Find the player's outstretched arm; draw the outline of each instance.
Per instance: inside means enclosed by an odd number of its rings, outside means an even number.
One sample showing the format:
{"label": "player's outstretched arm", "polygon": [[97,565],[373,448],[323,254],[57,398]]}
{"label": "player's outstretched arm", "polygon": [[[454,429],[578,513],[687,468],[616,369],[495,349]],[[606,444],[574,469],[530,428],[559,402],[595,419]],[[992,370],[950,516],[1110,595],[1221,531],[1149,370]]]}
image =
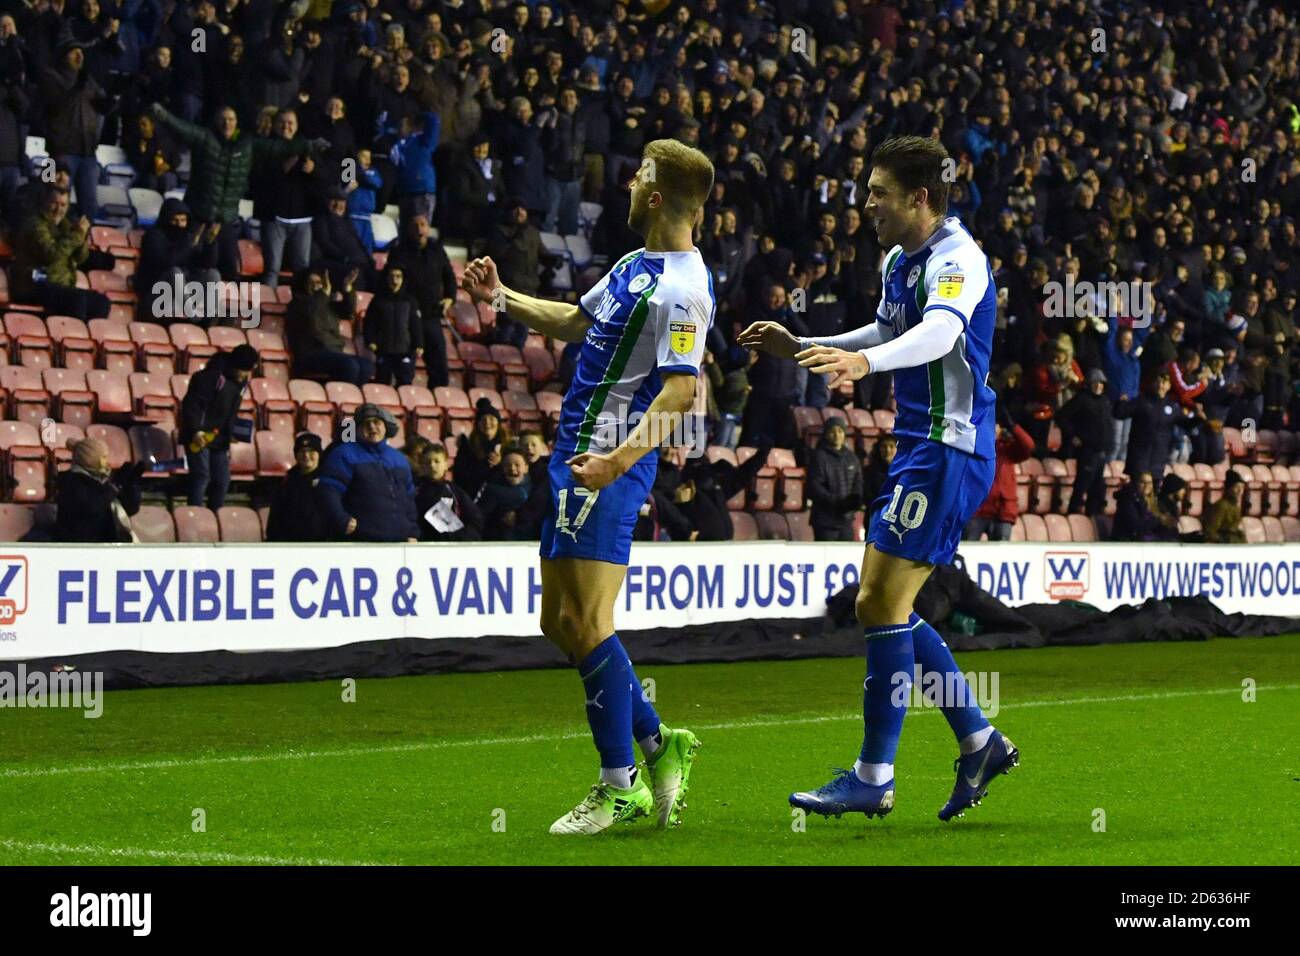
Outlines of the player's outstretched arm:
{"label": "player's outstretched arm", "polygon": [[682,434],[681,417],[690,412],[694,404],[697,379],[695,374],[665,374],[661,390],[649,406],[635,428],[617,448],[605,454],[587,452],[575,456],[567,461],[575,480],[585,487],[597,491],[618,479],[648,452],[669,435]]}
{"label": "player's outstretched arm", "polygon": [[468,262],[462,277],[462,287],[474,300],[489,303],[499,310],[503,308],[513,318],[523,322],[535,331],[566,342],[577,342],[583,339],[591,323],[577,305],[550,301],[522,294],[510,289],[500,282],[496,265],[490,257],[482,257]]}

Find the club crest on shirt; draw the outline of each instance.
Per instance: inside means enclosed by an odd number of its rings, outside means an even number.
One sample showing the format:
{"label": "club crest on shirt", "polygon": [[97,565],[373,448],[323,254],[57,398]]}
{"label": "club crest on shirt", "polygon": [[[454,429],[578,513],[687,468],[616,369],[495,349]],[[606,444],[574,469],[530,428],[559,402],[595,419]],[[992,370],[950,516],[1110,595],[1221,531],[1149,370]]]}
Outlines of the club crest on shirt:
{"label": "club crest on shirt", "polygon": [[647,273],[641,273],[632,279],[628,286],[628,292],[635,294],[642,292],[651,282],[651,276]]}
{"label": "club crest on shirt", "polygon": [[689,354],[694,349],[697,330],[695,322],[679,321],[673,321],[669,323],[670,339],[670,345],[673,352],[683,355]]}
{"label": "club crest on shirt", "polygon": [[957,298],[961,294],[964,277],[960,274],[951,273],[940,275],[937,279],[937,293],[940,298],[949,299]]}
{"label": "club crest on shirt", "polygon": [[920,276],[921,272],[921,266],[918,264],[912,268],[908,276],[906,284],[908,288],[914,287]]}

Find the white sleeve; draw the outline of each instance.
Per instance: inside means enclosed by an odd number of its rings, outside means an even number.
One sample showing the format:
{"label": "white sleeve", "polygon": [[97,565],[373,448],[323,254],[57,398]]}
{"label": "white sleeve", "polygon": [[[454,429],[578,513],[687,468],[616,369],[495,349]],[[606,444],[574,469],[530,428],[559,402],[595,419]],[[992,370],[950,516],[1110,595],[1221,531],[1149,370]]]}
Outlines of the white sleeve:
{"label": "white sleeve", "polygon": [[587,318],[594,321],[596,312],[602,297],[608,287],[612,269],[579,298],[580,308]]}
{"label": "white sleeve", "polygon": [[988,288],[989,280],[987,263],[981,255],[978,260],[971,256],[964,256],[959,252],[953,256],[945,259],[935,268],[926,265],[926,298],[922,319],[928,318],[933,311],[944,311],[957,316],[960,320],[963,328],[968,327],[975,309],[981,302]]}
{"label": "white sleeve", "polygon": [[656,364],[660,373],[698,373],[702,363],[706,345],[706,339],[712,318],[712,303],[687,286],[661,285],[649,301],[649,319],[653,324],[656,346]]}
{"label": "white sleeve", "polygon": [[962,318],[956,313],[946,308],[934,309],[926,308],[923,321],[900,336],[875,347],[860,350],[868,359],[872,373],[919,366],[947,355],[952,349],[965,328]]}
{"label": "white sleeve", "polygon": [[811,346],[826,346],[851,351],[856,351],[881,345],[885,340],[880,323],[873,322],[858,329],[832,336],[802,338],[798,341],[802,350]]}

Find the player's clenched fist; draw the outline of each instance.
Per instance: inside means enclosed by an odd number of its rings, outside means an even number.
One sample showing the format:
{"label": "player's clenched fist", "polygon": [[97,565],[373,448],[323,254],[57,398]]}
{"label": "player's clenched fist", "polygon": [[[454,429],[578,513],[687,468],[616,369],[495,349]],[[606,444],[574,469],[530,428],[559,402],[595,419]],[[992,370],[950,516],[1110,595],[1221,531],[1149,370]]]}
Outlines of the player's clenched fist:
{"label": "player's clenched fist", "polygon": [[752,348],[786,359],[793,358],[799,350],[799,342],[785,327],[776,322],[768,321],[760,321],[752,324],[740,333],[736,343],[744,347]]}
{"label": "player's clenched fist", "polygon": [[577,455],[566,461],[575,480],[584,487],[595,491],[599,491],[619,478],[623,472],[611,456],[587,452]]}
{"label": "player's clenched fist", "polygon": [[462,278],[462,287],[476,301],[489,302],[500,285],[496,264],[490,257],[482,257],[470,261],[466,266]]}
{"label": "player's clenched fist", "polygon": [[827,346],[813,346],[796,354],[799,364],[813,373],[831,375],[828,387],[832,390],[845,381],[855,381],[870,373],[870,363],[862,352],[851,352]]}

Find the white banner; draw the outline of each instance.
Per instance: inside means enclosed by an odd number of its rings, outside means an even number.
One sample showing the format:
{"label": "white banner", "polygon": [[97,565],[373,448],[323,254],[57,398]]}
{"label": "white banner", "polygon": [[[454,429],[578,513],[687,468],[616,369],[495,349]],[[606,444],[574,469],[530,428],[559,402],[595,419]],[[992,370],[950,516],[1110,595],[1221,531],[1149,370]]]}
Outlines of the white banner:
{"label": "white banner", "polygon": [[[13,660],[111,650],[175,651],[305,649],[400,637],[441,638],[539,634],[540,578],[535,544],[438,545],[229,545],[11,546],[0,557],[0,659]],[[1290,546],[970,544],[957,556],[975,582],[1008,605],[1072,599],[1109,609],[1155,597],[1204,594],[1225,611],[1300,616],[1300,548]],[[622,631],[753,619],[818,617],[836,592],[858,581],[862,546],[850,543],[745,542],[718,544],[637,544],[616,609],[616,625]]]}

